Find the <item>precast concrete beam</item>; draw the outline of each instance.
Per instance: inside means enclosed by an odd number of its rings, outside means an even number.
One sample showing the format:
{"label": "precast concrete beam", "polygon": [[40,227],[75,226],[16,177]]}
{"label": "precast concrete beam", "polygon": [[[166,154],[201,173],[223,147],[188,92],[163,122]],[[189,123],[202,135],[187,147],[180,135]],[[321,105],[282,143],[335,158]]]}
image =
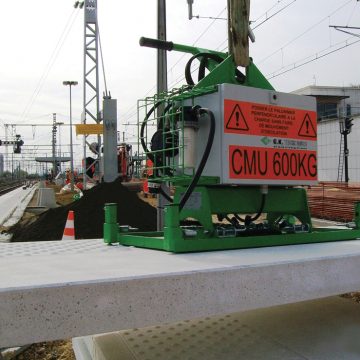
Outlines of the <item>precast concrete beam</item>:
{"label": "precast concrete beam", "polygon": [[101,239],[66,242],[59,241],[0,244],[0,347],[4,347],[108,332],[225,314],[326,297],[360,289],[360,240],[327,243],[185,254],[175,254],[159,251],[119,246],[106,246]]}

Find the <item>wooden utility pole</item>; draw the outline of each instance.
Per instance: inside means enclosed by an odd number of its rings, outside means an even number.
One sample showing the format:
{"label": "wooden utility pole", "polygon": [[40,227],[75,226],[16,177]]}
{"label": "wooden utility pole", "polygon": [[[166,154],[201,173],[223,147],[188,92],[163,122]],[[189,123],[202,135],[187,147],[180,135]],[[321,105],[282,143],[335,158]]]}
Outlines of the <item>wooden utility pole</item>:
{"label": "wooden utility pole", "polygon": [[248,36],[249,32],[250,0],[227,0],[228,10],[228,41],[229,53],[233,55],[234,61],[237,66],[242,66],[244,67],[248,65],[250,61],[249,56],[249,40]]}

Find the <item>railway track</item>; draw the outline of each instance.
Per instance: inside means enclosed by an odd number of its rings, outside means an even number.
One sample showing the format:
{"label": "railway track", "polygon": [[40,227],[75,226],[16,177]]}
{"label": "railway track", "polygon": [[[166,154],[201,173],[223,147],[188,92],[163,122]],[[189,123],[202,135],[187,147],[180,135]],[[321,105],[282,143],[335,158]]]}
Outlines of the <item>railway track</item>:
{"label": "railway track", "polygon": [[19,187],[24,185],[24,182],[22,181],[18,181],[14,182],[4,183],[0,184],[0,196],[5,194]]}

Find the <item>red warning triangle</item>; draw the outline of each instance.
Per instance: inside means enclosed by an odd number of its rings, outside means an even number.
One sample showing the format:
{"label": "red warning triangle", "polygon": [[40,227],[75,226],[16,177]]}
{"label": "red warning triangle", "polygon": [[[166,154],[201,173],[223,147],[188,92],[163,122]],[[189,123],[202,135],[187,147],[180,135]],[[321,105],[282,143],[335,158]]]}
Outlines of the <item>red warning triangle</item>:
{"label": "red warning triangle", "polygon": [[308,113],[306,113],[306,114],[303,121],[298,133],[299,136],[307,137],[312,138],[316,138],[317,136],[316,131],[313,124],[311,119]]}
{"label": "red warning triangle", "polygon": [[242,112],[240,107],[237,103],[232,111],[227,123],[226,126],[227,129],[243,131],[248,131],[249,129],[248,125]]}

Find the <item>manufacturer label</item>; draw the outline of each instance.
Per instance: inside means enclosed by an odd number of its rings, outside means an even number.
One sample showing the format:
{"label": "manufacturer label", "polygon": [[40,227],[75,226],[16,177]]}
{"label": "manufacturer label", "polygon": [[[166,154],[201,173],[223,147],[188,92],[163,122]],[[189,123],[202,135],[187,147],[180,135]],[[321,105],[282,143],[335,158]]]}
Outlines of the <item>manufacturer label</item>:
{"label": "manufacturer label", "polygon": [[317,181],[317,162],[316,151],[255,147],[229,145],[229,178],[234,179],[284,180],[293,180],[297,181],[301,180],[312,181]]}
{"label": "manufacturer label", "polygon": [[317,137],[317,133],[316,112],[312,111],[265,104],[247,102],[243,102],[225,99],[224,102],[224,133],[274,137],[297,139],[303,139],[309,141],[316,141]]}

